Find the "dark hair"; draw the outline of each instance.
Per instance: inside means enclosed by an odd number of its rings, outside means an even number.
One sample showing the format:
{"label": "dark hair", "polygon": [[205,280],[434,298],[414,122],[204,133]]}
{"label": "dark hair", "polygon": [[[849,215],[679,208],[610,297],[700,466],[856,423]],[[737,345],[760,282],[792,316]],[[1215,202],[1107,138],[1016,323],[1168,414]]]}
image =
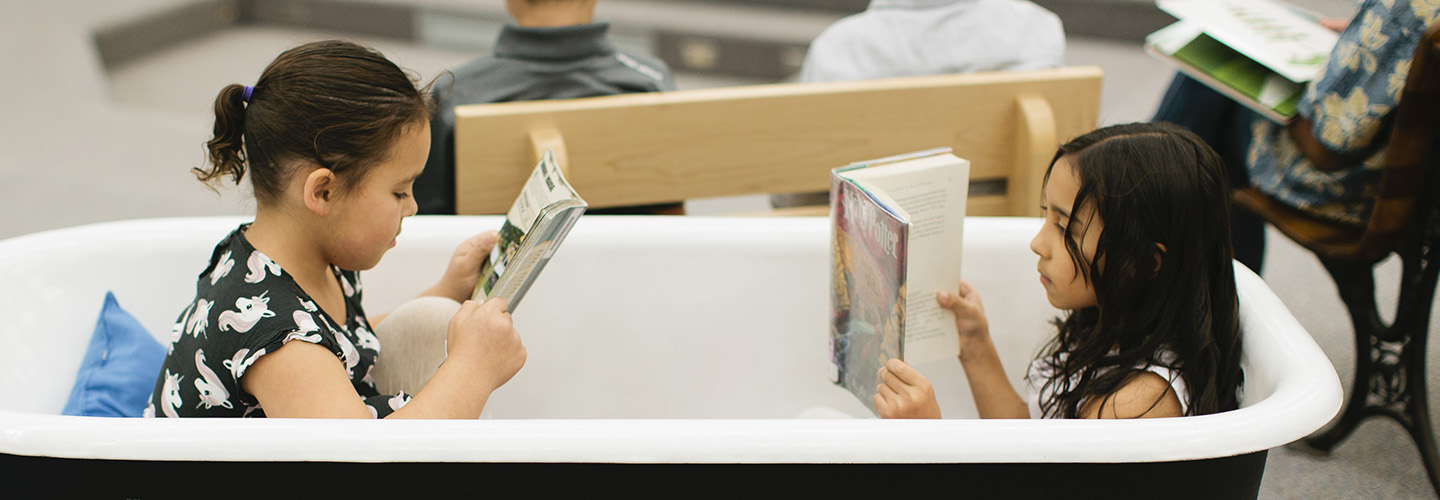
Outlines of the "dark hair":
{"label": "dark hair", "polygon": [[1229,225],[1229,186],[1222,160],[1204,141],[1189,131],[1164,123],[1137,123],[1100,128],[1062,145],[1050,166],[1050,171],[1061,157],[1069,158],[1080,186],[1070,213],[1077,214],[1088,202],[1104,225],[1090,263],[1085,261],[1068,223],[1064,230],[1067,251],[1083,278],[1094,287],[1098,306],[1077,310],[1055,321],[1060,332],[1039,356],[1052,372],[1041,393],[1054,395],[1041,403],[1046,416],[1076,418],[1082,407],[1098,397],[1102,408],[1115,391],[1141,373],[1137,367],[1149,365],[1169,368],[1179,375],[1188,392],[1188,414],[1199,415],[1236,409],[1242,382],[1240,329]]}
{"label": "dark hair", "polygon": [[209,168],[194,168],[197,177],[208,184],[228,174],[238,184],[249,169],[257,203],[275,203],[292,173],[285,166],[295,160],[307,161],[333,171],[345,187],[359,182],[372,166],[380,162],[405,128],[426,122],[433,106],[426,90],[417,89],[412,78],[378,52],[350,42],[334,40],[308,43],[285,51],[267,66],[254,86],[248,104],[242,100],[245,86],[234,84],[224,87],[216,98],[213,137],[207,143]]}

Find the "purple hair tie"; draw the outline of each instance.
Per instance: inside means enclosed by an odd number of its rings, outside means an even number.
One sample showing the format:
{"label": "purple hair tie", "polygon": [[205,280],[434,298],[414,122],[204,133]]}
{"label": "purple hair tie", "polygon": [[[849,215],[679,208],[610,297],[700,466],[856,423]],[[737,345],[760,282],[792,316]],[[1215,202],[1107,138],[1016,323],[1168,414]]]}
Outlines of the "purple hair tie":
{"label": "purple hair tie", "polygon": [[242,95],[242,101],[246,103],[250,101],[254,88],[253,86],[245,86]]}

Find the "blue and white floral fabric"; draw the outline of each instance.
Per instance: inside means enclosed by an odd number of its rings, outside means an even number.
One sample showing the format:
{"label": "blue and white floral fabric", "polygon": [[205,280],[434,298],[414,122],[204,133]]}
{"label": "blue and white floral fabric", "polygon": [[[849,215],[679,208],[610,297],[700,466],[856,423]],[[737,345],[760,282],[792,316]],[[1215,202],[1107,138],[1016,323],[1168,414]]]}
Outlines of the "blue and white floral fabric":
{"label": "blue and white floral fabric", "polygon": [[1416,47],[1427,26],[1440,19],[1440,0],[1363,0],[1349,26],[1342,33],[1320,76],[1310,85],[1298,106],[1298,113],[1312,121],[1314,136],[1334,152],[1366,158],[1360,164],[1333,172],[1321,171],[1308,161],[1282,125],[1260,118],[1252,123],[1252,136],[1247,161],[1252,185],[1290,205],[1328,219],[1359,225],[1368,221],[1378,182],[1389,121],[1385,119],[1398,103]]}

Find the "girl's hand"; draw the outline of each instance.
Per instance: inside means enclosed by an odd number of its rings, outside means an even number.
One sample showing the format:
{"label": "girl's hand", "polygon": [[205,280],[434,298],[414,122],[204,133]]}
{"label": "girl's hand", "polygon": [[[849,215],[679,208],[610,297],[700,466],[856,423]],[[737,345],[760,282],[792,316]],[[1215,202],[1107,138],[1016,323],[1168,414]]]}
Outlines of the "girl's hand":
{"label": "girl's hand", "polygon": [[461,243],[454,252],[446,270],[438,283],[422,295],[446,297],[462,303],[470,299],[478,281],[481,263],[498,241],[498,231],[489,231],[470,238]]}
{"label": "girl's hand", "polygon": [[475,380],[483,384],[485,389],[492,391],[510,380],[522,368],[528,354],[513,324],[511,315],[506,312],[507,302],[504,298],[494,298],[481,303],[477,301],[465,301],[450,321],[447,333],[447,363],[455,362],[469,369]]}
{"label": "girl's hand", "polygon": [[876,394],[873,398],[873,403],[882,418],[915,418],[937,419],[941,417],[939,408],[932,386],[925,377],[901,360],[891,359],[879,371],[880,383]]}
{"label": "girl's hand", "polygon": [[936,293],[936,298],[939,305],[953,313],[955,317],[955,322],[960,338],[962,353],[967,345],[977,340],[988,339],[988,322],[985,315],[979,294],[968,282],[961,280],[956,295],[942,290]]}

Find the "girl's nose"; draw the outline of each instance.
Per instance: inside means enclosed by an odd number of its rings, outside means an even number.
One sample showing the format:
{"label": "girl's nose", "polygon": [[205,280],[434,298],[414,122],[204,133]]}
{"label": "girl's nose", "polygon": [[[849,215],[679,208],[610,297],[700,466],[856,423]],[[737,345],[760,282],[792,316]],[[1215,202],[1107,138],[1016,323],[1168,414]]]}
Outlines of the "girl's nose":
{"label": "girl's nose", "polygon": [[402,217],[407,217],[412,216],[418,213],[418,204],[415,199],[415,197],[412,192],[411,196],[406,197],[406,202],[403,208],[403,213]]}
{"label": "girl's nose", "polygon": [[1043,258],[1047,256],[1043,252],[1042,238],[1045,233],[1045,227],[1043,226],[1032,239],[1030,242],[1029,247],[1032,252],[1033,253]]}

